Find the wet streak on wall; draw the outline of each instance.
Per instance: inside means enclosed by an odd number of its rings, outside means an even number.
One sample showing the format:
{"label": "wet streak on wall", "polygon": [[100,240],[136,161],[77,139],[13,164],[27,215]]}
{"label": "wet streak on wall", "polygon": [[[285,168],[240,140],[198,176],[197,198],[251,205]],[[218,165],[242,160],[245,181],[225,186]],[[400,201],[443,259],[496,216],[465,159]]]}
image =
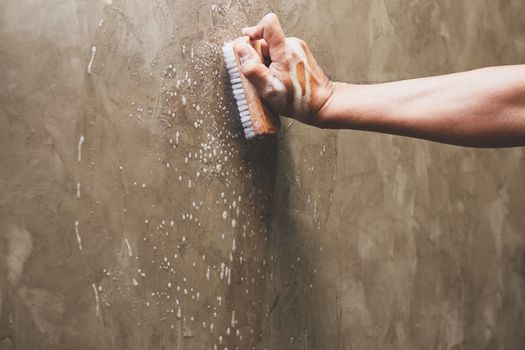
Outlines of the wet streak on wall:
{"label": "wet streak on wall", "polygon": [[522,150],[481,150],[463,149],[385,135],[317,130],[285,120],[278,137],[250,143],[242,139],[220,55],[220,44],[271,9],[280,15],[288,34],[305,38],[319,61],[333,79],[361,82],[394,80],[500,64],[521,63],[525,53],[524,5],[519,1],[298,1],[261,3],[252,1],[169,1],[141,2],[107,1],[4,1],[0,13],[0,165],[0,349],[165,349],[346,349],[495,348],[518,349],[523,346],[523,275],[525,162]]}

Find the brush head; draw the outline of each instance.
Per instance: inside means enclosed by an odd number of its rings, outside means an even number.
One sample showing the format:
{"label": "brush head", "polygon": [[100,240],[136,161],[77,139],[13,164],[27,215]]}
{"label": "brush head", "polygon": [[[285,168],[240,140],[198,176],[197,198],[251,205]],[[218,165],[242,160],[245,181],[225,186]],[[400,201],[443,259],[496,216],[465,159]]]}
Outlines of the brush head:
{"label": "brush head", "polygon": [[258,42],[251,42],[248,37],[242,37],[230,42],[225,43],[222,48],[225,62],[231,85],[246,139],[251,140],[258,137],[263,137],[267,135],[274,134],[278,131],[280,125],[278,117],[265,108],[256,89],[243,74],[239,68],[240,62],[234,50],[235,45],[242,42],[249,43],[258,51],[262,63],[262,55]]}

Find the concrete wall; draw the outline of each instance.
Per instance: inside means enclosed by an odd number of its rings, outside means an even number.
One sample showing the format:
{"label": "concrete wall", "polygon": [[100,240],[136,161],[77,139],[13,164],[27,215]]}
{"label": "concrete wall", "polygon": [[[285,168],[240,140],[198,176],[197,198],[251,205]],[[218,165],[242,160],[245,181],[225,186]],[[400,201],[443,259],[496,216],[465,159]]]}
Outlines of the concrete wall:
{"label": "concrete wall", "polygon": [[394,80],[464,70],[488,65],[522,63],[525,57],[525,6],[521,0],[366,0],[258,1],[251,0],[97,1],[2,0],[0,10],[0,349],[255,349],[522,349],[525,345],[524,239],[525,235],[525,161],[523,149],[495,150],[464,149],[397,137],[350,131],[323,131],[285,121],[277,138],[249,143],[241,138],[220,56],[220,44],[272,9],[280,15],[288,35],[304,37],[332,79],[359,82]]}

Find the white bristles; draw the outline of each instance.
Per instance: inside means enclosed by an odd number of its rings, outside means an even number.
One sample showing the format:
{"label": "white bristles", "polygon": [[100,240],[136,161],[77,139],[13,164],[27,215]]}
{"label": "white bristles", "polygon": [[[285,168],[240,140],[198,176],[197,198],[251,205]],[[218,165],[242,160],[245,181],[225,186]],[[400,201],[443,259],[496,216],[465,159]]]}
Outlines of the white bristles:
{"label": "white bristles", "polygon": [[253,140],[256,136],[248,107],[246,98],[240,76],[240,72],[237,63],[232,43],[228,42],[223,45],[222,49],[226,67],[229,77],[233,93],[238,109],[240,115],[240,119],[244,130],[245,138],[248,140]]}

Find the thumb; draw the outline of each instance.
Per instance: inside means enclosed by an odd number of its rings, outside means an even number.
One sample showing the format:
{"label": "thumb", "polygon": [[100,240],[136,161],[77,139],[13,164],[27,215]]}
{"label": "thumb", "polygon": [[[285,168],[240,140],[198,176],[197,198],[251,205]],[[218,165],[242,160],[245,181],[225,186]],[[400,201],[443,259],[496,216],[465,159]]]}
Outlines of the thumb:
{"label": "thumb", "polygon": [[235,50],[241,64],[240,69],[245,76],[255,87],[258,91],[264,91],[271,80],[271,74],[268,68],[263,64],[259,55],[251,45],[244,43],[242,43],[235,46]]}

